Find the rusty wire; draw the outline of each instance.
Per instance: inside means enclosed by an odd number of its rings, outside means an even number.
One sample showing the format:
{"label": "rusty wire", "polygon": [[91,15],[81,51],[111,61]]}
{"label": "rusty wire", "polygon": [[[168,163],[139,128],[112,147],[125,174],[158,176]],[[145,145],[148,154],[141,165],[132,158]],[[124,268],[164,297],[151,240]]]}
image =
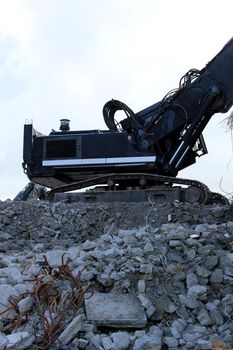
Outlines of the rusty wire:
{"label": "rusty wire", "polygon": [[39,315],[42,328],[42,333],[40,337],[37,337],[36,346],[37,350],[43,350],[47,349],[52,345],[54,344],[58,337],[60,332],[61,332],[61,326],[62,320],[64,317],[64,312],[63,312],[56,318],[52,318],[50,313],[50,320],[46,317],[44,313],[42,313]]}
{"label": "rusty wire", "polygon": [[[13,319],[8,319],[8,323],[3,330],[7,333],[9,333],[21,326],[26,325],[30,318],[29,317],[32,313],[32,311],[20,312],[18,304],[22,300],[28,296],[33,296],[35,305],[34,310],[39,318],[34,325],[35,347],[39,350],[47,350],[57,341],[59,336],[66,324],[68,315],[71,318],[81,307],[83,303],[85,293],[91,285],[87,282],[81,281],[81,277],[82,269],[75,277],[66,262],[65,264],[63,253],[60,266],[50,266],[46,256],[44,258],[46,266],[41,269],[40,273],[35,279],[27,280],[35,283],[33,290],[23,293],[17,297],[11,296],[8,300],[8,304],[5,309],[0,315],[6,313],[6,320],[11,311],[15,312]],[[71,286],[71,290],[62,293],[59,288],[58,280],[69,281]]]}

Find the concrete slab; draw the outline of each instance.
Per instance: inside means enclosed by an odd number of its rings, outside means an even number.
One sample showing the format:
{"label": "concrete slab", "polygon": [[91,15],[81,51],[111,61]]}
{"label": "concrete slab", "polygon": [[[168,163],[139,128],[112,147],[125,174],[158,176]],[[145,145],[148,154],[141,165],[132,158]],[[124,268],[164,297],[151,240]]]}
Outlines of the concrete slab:
{"label": "concrete slab", "polygon": [[139,300],[136,295],[132,294],[99,293],[95,293],[90,297],[86,296],[85,301],[85,308],[88,321],[97,325],[101,326],[129,328],[140,328],[144,327],[147,323],[147,319],[143,308]]}

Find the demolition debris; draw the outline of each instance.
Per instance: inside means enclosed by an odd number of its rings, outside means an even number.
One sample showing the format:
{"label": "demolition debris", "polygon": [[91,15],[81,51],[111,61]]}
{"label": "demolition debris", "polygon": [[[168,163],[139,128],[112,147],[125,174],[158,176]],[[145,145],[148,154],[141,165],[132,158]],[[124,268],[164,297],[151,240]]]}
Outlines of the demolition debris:
{"label": "demolition debris", "polygon": [[49,203],[41,201],[16,202],[8,200],[0,203],[0,349],[53,349],[120,350],[231,349],[233,344],[233,211],[230,205],[194,205],[177,202],[158,205],[151,203],[130,204],[120,203],[107,204],[61,203]]}

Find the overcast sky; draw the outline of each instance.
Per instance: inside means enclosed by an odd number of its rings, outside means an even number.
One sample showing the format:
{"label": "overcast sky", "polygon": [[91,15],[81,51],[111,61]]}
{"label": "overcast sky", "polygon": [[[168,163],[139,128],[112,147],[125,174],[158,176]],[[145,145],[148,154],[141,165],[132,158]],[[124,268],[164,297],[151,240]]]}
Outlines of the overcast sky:
{"label": "overcast sky", "polygon": [[[102,107],[110,98],[120,99],[136,112],[158,101],[170,90],[177,87],[180,77],[191,68],[201,69],[224,45],[233,36],[232,23],[233,4],[232,0],[194,0],[81,0],[0,0],[0,104],[1,126],[0,149],[0,199],[13,198],[29,181],[22,171],[23,127],[26,119],[33,120],[34,128],[45,134],[59,127],[59,118],[71,118],[71,126],[72,130],[91,129],[105,129],[102,114]],[[209,153],[198,160],[196,164],[179,174],[181,176],[197,179],[206,183],[212,190],[220,191],[219,183],[226,192],[233,192],[233,155],[231,133],[227,132],[222,122],[228,115],[218,114],[212,118],[204,133]]]}

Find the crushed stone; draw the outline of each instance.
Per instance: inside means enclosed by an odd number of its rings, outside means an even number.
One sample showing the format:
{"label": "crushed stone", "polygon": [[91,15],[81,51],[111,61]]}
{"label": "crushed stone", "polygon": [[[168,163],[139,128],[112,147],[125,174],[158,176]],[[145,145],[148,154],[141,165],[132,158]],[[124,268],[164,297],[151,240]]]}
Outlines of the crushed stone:
{"label": "crushed stone", "polygon": [[[42,336],[43,329],[42,324],[49,328],[57,329],[43,345],[45,349],[127,350],[168,349],[218,349],[233,349],[233,206],[214,204],[208,206],[176,202],[157,205],[150,203],[102,203],[94,204],[76,203],[68,204],[59,202],[55,203],[33,200],[25,202],[7,200],[0,203],[0,348],[15,349],[36,349],[38,339]],[[142,308],[143,322],[137,324],[137,329],[119,326],[122,315],[129,305],[125,296],[129,296],[130,304]],[[99,296],[103,299],[100,304],[90,302]],[[136,324],[133,311],[129,325]],[[90,317],[96,310],[98,317]]]}

